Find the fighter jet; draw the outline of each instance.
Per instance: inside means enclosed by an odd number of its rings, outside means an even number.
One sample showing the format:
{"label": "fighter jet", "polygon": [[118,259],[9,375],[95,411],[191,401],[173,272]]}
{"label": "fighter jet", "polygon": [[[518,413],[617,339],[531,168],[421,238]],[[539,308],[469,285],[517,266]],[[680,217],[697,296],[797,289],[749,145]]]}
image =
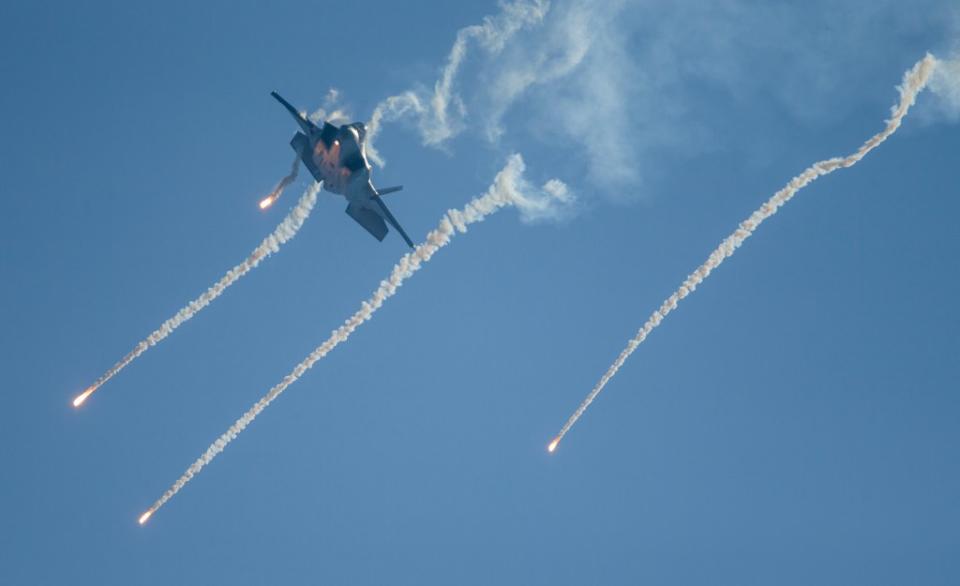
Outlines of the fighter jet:
{"label": "fighter jet", "polygon": [[272,96],[286,108],[298,123],[302,131],[295,134],[290,143],[306,167],[317,181],[322,182],[324,190],[344,196],[348,203],[346,213],[381,242],[388,232],[387,223],[394,227],[409,246],[414,247],[412,241],[383,202],[382,195],[401,190],[402,186],[376,189],[371,182],[371,166],[367,159],[364,146],[367,131],[363,123],[357,122],[337,127],[325,121],[321,127],[315,124],[297,110],[276,92],[271,92]]}

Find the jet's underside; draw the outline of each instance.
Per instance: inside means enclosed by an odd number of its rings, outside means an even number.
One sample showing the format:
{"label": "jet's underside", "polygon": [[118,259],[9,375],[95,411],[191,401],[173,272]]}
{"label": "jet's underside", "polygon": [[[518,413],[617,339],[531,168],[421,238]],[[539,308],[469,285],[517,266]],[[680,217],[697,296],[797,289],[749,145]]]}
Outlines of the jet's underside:
{"label": "jet's underside", "polygon": [[401,186],[393,187],[378,191],[370,180],[370,168],[363,145],[366,135],[365,126],[360,123],[344,125],[338,128],[325,121],[320,128],[300,113],[274,91],[272,95],[294,116],[302,129],[289,142],[315,180],[322,182],[325,190],[345,197],[348,201],[346,213],[381,242],[389,231],[387,224],[392,225],[412,249],[414,244],[381,199],[382,194],[400,190]]}

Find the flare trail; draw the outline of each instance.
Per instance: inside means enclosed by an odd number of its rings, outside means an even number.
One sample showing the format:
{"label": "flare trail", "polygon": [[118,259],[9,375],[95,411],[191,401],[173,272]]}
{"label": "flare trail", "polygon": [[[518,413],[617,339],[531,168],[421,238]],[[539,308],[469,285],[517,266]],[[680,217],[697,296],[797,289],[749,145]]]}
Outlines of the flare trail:
{"label": "flare trail", "polygon": [[315,182],[303,195],[295,207],[276,228],[245,260],[231,269],[218,281],[197,298],[181,309],[141,342],[83,392],[74,399],[73,406],[78,407],[103,385],[150,348],[166,338],[183,323],[191,318],[217,298],[230,286],[258,265],[265,258],[278,251],[282,245],[294,237],[310,214],[315,204],[320,184]]}
{"label": "flare trail", "polygon": [[819,177],[839,169],[853,166],[872,150],[881,144],[898,129],[920,91],[924,88],[937,64],[936,58],[929,54],[905,73],[902,85],[898,87],[901,101],[892,108],[891,117],[883,130],[869,139],[854,153],[845,157],[832,158],[815,163],[797,176],[739,225],[736,231],[726,238],[660,307],[656,309],[607,370],[557,434],[548,445],[548,452],[554,452],[562,439],[576,423],[633,352],[676,306],[683,299],[693,292],[725,259],[733,255],[736,250],[754,231],[765,220],[774,214],[801,189]]}
{"label": "flare trail", "polygon": [[383,281],[370,298],[320,345],[224,432],[144,514],[141,519],[147,519],[175,495],[234,439],[265,409],[312,366],[349,337],[361,324],[370,319],[386,300],[394,295],[402,284],[417,271],[439,250],[447,245],[457,232],[466,233],[468,225],[481,221],[498,210],[509,205],[518,206],[522,211],[542,209],[550,199],[564,200],[570,198],[565,185],[555,179],[548,181],[538,193],[530,193],[530,185],[523,179],[524,163],[519,154],[510,157],[506,166],[497,174],[492,185],[485,194],[472,200],[461,210],[449,210],[441,219],[438,227],[427,235],[426,240],[401,258],[387,279]]}

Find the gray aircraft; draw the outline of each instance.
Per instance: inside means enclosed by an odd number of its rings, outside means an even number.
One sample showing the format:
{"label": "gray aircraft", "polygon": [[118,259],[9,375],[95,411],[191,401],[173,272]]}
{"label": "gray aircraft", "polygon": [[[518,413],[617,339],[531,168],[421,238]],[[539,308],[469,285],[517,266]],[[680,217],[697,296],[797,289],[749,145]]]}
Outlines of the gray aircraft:
{"label": "gray aircraft", "polygon": [[325,121],[321,128],[299,112],[276,92],[271,92],[272,96],[284,106],[297,121],[303,131],[295,134],[290,143],[305,166],[318,182],[322,182],[324,190],[344,196],[348,203],[346,213],[381,242],[388,232],[387,223],[394,227],[410,248],[414,247],[412,241],[383,202],[382,195],[401,190],[402,186],[376,189],[370,180],[371,168],[366,156],[364,145],[366,130],[364,123],[357,122],[337,127]]}

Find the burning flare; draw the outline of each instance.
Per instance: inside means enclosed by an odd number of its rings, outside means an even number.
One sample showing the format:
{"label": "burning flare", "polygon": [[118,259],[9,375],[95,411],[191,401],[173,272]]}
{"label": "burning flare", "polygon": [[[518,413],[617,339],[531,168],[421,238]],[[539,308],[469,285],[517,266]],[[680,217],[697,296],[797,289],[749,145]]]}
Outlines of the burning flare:
{"label": "burning flare", "polygon": [[79,395],[73,400],[73,407],[80,407],[86,400],[96,389],[96,387],[90,387]]}
{"label": "burning flare", "polygon": [[551,441],[547,448],[549,453],[553,453],[556,449],[558,446],[560,440],[559,436]]}
{"label": "burning flare", "polygon": [[261,210],[265,210],[273,205],[279,198],[282,194],[284,190],[291,182],[295,180],[298,174],[300,160],[298,155],[294,157],[290,173],[281,180],[273,191],[265,198],[259,202],[259,207]]}
{"label": "burning flare", "polygon": [[154,511],[153,509],[149,509],[140,516],[138,522],[140,525],[144,525],[149,519],[152,515]]}

